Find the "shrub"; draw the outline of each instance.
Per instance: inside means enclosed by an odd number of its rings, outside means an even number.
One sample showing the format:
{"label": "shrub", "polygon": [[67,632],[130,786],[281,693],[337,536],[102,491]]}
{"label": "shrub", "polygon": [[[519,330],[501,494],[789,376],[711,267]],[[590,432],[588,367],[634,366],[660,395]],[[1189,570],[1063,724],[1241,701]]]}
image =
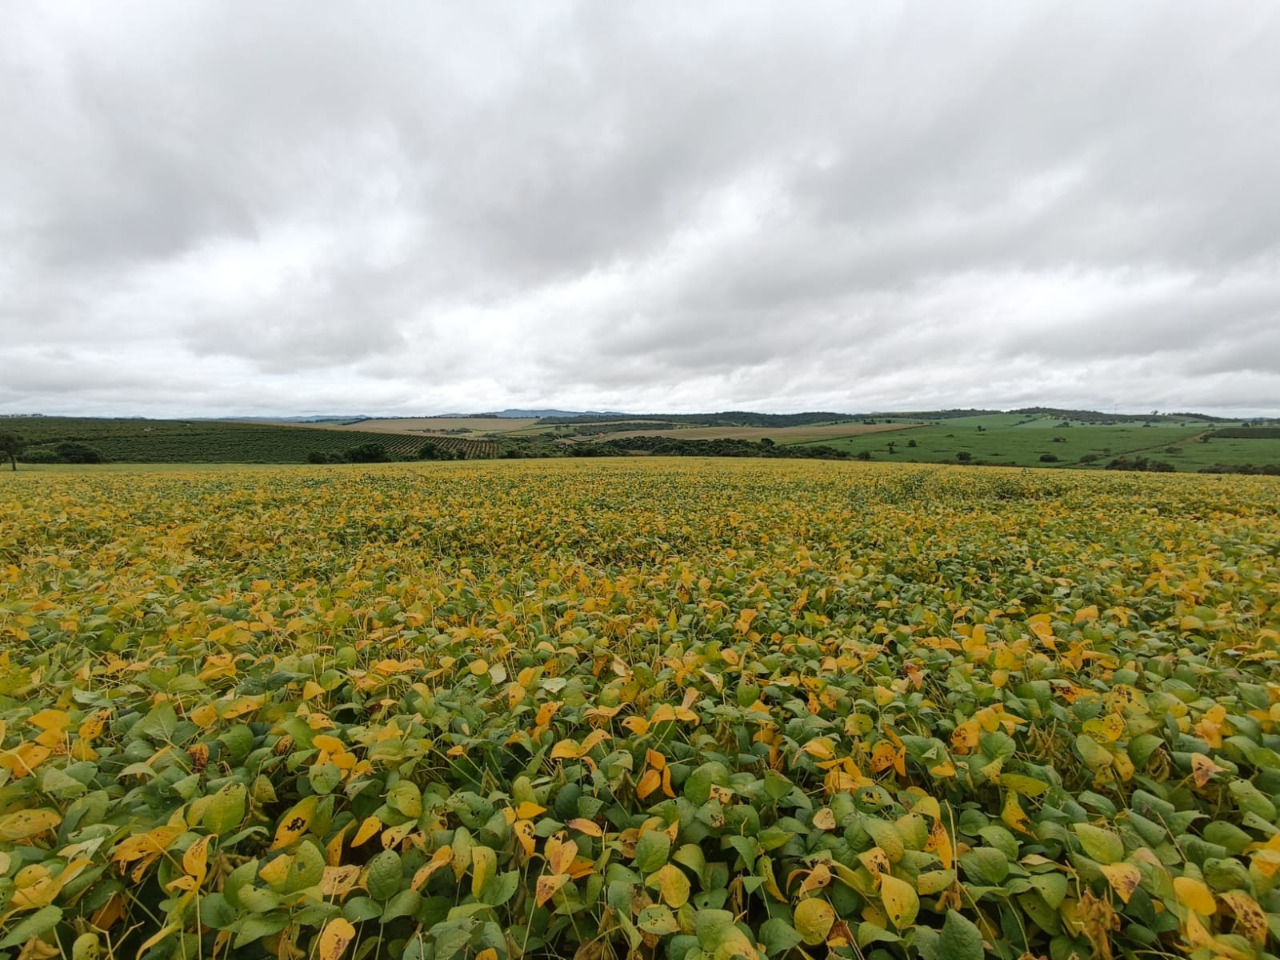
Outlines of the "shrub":
{"label": "shrub", "polygon": [[54,448],[58,459],[65,463],[88,464],[103,463],[104,459],[101,453],[95,448],[79,442],[68,441],[59,444]]}
{"label": "shrub", "polygon": [[374,463],[389,462],[390,458],[384,445],[376,442],[366,442],[348,449],[343,455],[345,460],[352,463]]}
{"label": "shrub", "polygon": [[957,459],[959,462],[966,463],[972,461],[972,454],[967,451],[962,451],[957,454]]}
{"label": "shrub", "polygon": [[1059,462],[1059,457],[1051,453],[1048,453],[1040,455],[1039,461],[1045,463],[1054,463]]}

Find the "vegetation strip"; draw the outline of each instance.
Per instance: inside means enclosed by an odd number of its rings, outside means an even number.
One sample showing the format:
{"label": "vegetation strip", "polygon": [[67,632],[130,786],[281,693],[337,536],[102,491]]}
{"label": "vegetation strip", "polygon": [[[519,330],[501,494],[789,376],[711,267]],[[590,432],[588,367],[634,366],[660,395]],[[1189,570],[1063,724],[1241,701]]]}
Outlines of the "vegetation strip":
{"label": "vegetation strip", "polygon": [[1241,958],[1275,955],[1280,934],[1279,499],[1275,480],[749,461],[642,460],[91,474],[5,473],[0,506],[0,956],[162,957],[653,958],[717,960],[823,956],[958,960],[1176,955]]}

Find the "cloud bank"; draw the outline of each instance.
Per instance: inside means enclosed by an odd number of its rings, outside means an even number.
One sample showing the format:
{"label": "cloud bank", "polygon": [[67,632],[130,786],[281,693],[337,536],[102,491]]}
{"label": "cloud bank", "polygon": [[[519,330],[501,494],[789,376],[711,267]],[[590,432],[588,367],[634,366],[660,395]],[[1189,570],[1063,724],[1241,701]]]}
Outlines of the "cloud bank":
{"label": "cloud bank", "polygon": [[0,412],[175,415],[280,414],[341,411],[404,414],[533,406],[647,411],[877,409],[1042,405],[1280,413],[1280,9],[1246,2],[880,4],[682,3],[388,4],[364,10],[336,3],[35,4],[0,2]]}

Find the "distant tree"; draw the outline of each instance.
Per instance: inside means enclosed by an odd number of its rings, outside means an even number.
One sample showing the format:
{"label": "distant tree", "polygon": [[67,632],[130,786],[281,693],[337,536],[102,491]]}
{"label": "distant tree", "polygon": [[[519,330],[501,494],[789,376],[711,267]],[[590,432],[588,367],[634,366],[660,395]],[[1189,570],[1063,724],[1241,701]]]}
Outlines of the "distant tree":
{"label": "distant tree", "polygon": [[863,450],[856,455],[858,460],[863,461],[869,461],[873,458],[870,452],[871,451]]}
{"label": "distant tree", "polygon": [[452,460],[453,456],[450,451],[428,440],[419,449],[417,456],[418,460]]}
{"label": "distant tree", "polygon": [[957,461],[964,463],[972,461],[972,454],[968,451],[962,451],[957,454]]}
{"label": "distant tree", "polygon": [[59,443],[54,449],[61,462],[80,464],[95,464],[105,462],[101,452],[95,448],[86,444],[70,441]]}
{"label": "distant tree", "polygon": [[1040,455],[1039,460],[1040,462],[1049,463],[1054,463],[1059,461],[1059,459],[1055,454],[1049,453]]}
{"label": "distant tree", "polygon": [[775,442],[771,439],[766,437],[767,438],[762,438],[759,442],[762,447],[771,448],[775,446]]}
{"label": "distant tree", "polygon": [[895,454],[896,442],[890,441],[886,444],[889,454],[891,455]]}
{"label": "distant tree", "polygon": [[0,456],[7,457],[11,460],[11,469],[16,472],[17,456],[27,447],[28,442],[24,437],[12,432],[0,433]]}
{"label": "distant tree", "polygon": [[389,462],[390,458],[384,445],[376,442],[367,442],[345,450],[344,457],[350,463],[374,463]]}
{"label": "distant tree", "polygon": [[915,448],[918,446],[917,441],[913,438],[908,440],[907,446],[910,448]]}
{"label": "distant tree", "polygon": [[327,455],[321,451],[313,451],[308,454],[307,462],[313,464],[324,464],[328,462]]}
{"label": "distant tree", "polygon": [[985,427],[982,425],[978,425],[977,428],[977,432],[982,433],[980,432],[985,432]]}

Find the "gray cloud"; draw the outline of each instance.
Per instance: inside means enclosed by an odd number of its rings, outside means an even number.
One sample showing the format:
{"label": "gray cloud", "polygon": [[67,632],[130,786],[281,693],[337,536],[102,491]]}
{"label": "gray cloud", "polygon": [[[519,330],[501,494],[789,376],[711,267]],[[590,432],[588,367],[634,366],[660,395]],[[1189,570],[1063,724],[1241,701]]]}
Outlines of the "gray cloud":
{"label": "gray cloud", "polygon": [[1280,93],[1280,14],[1264,4],[982,2],[957,6],[740,3],[381,5],[375,15],[332,3],[271,5],[251,11],[211,0],[66,6],[0,2],[0,358],[0,412],[199,414],[350,410],[407,414],[531,404],[636,409],[864,409],[1040,403],[1280,412]]}

